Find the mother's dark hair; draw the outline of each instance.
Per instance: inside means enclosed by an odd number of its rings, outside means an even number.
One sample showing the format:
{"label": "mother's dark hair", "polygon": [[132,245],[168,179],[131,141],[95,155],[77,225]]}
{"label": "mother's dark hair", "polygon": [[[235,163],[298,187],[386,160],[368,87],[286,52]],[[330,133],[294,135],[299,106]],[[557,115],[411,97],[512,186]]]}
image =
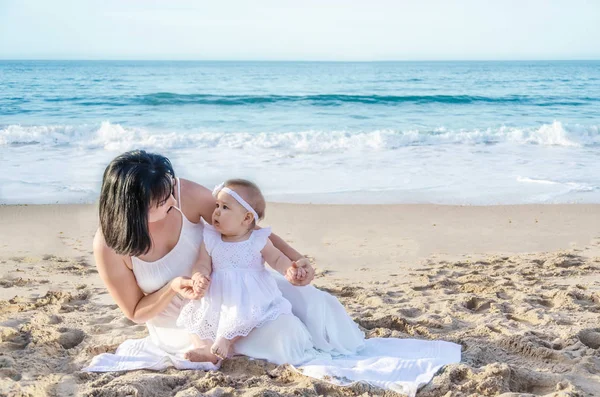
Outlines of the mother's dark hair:
{"label": "mother's dark hair", "polygon": [[149,251],[152,243],[148,229],[148,212],[151,205],[157,205],[165,201],[172,194],[175,175],[171,163],[166,157],[141,150],[135,150],[121,154],[109,163],[104,173],[99,204],[99,217],[101,230],[107,245],[120,255],[137,256],[143,255]]}

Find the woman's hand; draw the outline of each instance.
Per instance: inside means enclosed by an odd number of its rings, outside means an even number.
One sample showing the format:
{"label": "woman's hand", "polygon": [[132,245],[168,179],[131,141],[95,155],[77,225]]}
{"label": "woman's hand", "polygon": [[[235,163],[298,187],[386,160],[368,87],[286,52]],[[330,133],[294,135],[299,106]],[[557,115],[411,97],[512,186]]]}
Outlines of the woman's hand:
{"label": "woman's hand", "polygon": [[185,277],[175,277],[171,282],[171,289],[185,299],[193,300],[201,298],[202,294],[200,294],[194,290],[194,282],[191,278]]}
{"label": "woman's hand", "polygon": [[302,258],[292,263],[292,267],[290,267],[286,273],[286,279],[292,284],[296,286],[304,286],[309,284],[314,278],[315,272],[308,259],[309,258]]}

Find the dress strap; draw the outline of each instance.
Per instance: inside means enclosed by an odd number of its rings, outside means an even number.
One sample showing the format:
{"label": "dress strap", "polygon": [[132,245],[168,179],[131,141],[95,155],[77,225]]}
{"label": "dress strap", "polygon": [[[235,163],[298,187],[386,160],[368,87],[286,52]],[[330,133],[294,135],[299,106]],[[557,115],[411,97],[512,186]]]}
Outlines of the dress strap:
{"label": "dress strap", "polygon": [[178,206],[181,213],[182,211],[182,206],[181,191],[180,186],[181,188],[180,179],[179,177],[176,177],[177,185],[177,196]]}

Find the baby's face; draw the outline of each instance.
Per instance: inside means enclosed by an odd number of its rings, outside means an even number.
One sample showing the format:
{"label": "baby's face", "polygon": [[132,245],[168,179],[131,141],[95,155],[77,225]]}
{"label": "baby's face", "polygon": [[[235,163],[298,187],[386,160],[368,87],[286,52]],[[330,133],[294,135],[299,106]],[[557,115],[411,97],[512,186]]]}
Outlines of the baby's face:
{"label": "baby's face", "polygon": [[232,235],[239,235],[245,233],[248,229],[250,223],[247,216],[248,212],[245,208],[226,192],[221,191],[218,195],[215,209],[212,216],[212,222],[214,227],[222,234],[227,236]]}

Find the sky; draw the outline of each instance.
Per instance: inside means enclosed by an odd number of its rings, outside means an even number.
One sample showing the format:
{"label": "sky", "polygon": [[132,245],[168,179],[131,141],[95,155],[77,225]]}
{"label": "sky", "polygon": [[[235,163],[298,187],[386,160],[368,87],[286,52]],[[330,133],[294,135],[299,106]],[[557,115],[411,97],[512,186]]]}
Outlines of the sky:
{"label": "sky", "polygon": [[419,60],[533,60],[600,59],[600,0],[346,0],[160,0],[0,0],[0,59],[213,60],[297,60],[346,61]]}

